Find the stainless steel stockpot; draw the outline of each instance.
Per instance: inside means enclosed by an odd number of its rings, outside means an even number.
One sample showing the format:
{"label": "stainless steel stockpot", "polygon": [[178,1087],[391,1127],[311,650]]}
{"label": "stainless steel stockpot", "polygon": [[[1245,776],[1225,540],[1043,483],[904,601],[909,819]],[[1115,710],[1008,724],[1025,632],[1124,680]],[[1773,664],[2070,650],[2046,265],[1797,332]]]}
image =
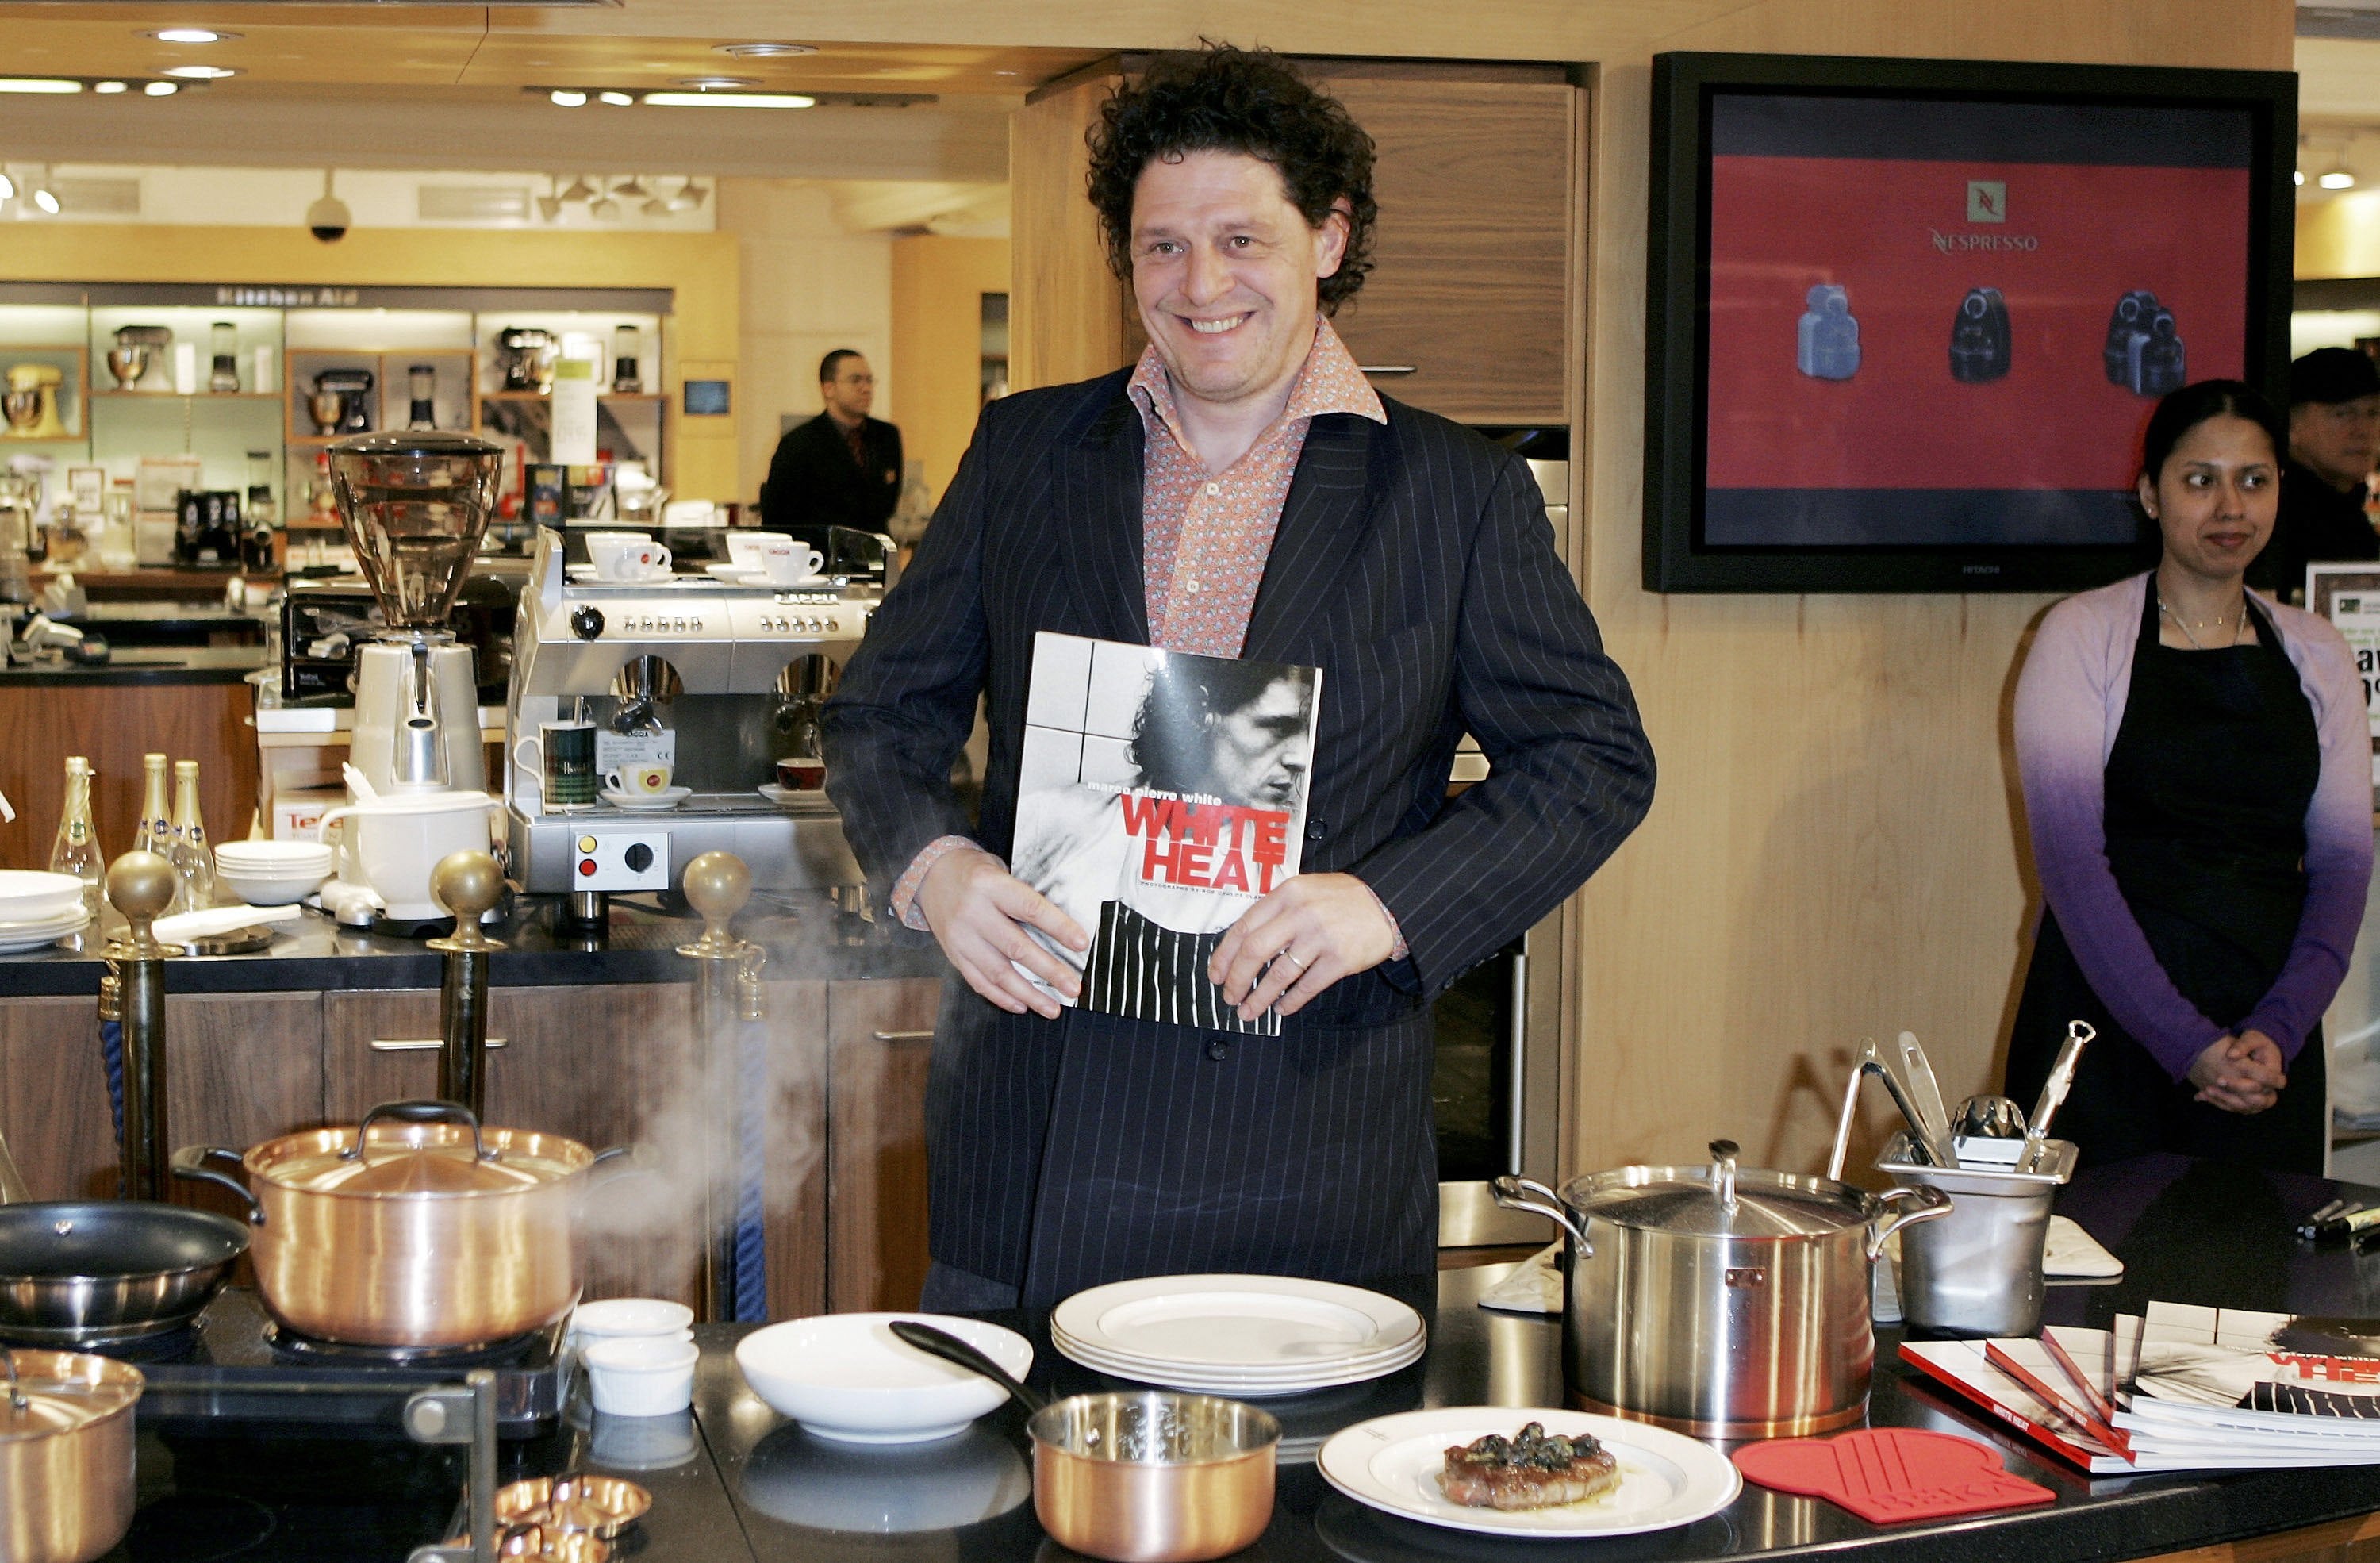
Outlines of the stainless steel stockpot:
{"label": "stainless steel stockpot", "polygon": [[1559,1193],[1528,1180],[1504,1176],[1493,1183],[1498,1204],[1550,1217],[1568,1231],[1563,1331],[1565,1385],[1573,1405],[1668,1425],[1698,1436],[1737,1438],[1792,1436],[1845,1426],[1862,1416],[1873,1367],[1869,1269],[1893,1230],[1949,1214],[1950,1201],[1935,1188],[1896,1188],[1877,1195],[1829,1179],[1739,1168],[1735,1144],[1718,1140],[1708,1166],[1623,1167],[1571,1180]]}

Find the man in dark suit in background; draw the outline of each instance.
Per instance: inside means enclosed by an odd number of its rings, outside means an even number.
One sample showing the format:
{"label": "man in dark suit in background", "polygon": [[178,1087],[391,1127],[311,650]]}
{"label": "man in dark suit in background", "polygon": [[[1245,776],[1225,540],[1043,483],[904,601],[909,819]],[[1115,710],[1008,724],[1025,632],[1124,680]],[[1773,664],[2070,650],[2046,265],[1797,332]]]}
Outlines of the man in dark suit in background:
{"label": "man in dark suit in background", "polygon": [[2380,539],[2366,515],[2367,481],[2380,455],[2380,368],[2360,348],[2316,348],[2294,361],[2290,369],[2289,444],[2273,534],[2246,574],[2248,585],[2274,593],[2282,602],[2301,603],[2309,562],[2380,560]]}
{"label": "man in dark suit in background", "polygon": [[841,347],[826,355],[819,367],[823,412],[785,433],[775,451],[759,500],[763,526],[788,532],[827,552],[827,527],[839,525],[868,532],[882,531],[898,503],[903,472],[903,445],[897,426],[870,417],[875,381],[867,360],[855,350]]}
{"label": "man in dark suit in background", "polygon": [[[1273,55],[1217,48],[1162,58],[1111,100],[1092,138],[1091,191],[1115,270],[1129,281],[1151,346],[1134,369],[992,402],[909,570],[878,612],[824,718],[830,791],[881,909],[937,939],[954,969],[938,1022],[929,1091],[929,1309],[1049,1304],[1086,1286],[1141,1275],[1236,1270],[1349,1280],[1430,1271],[1437,1244],[1429,1003],[1451,984],[1545,915],[1607,858],[1650,806],[1654,767],[1630,691],[1560,560],[1526,464],[1461,426],[1377,396],[1324,317],[1361,286],[1375,218],[1370,138]],[[1063,1008],[1014,968],[1021,962],[1070,997],[1077,978],[1025,925],[1082,951],[1087,932],[1009,872],[1033,636],[1039,630],[1324,669],[1301,872],[1254,905],[1222,939],[1208,971],[1246,1018],[1277,1005],[1283,1032],[1264,1038]],[[968,819],[947,781],[982,694],[990,745],[979,819]],[[1453,749],[1467,729],[1490,758],[1489,779],[1447,800]]]}

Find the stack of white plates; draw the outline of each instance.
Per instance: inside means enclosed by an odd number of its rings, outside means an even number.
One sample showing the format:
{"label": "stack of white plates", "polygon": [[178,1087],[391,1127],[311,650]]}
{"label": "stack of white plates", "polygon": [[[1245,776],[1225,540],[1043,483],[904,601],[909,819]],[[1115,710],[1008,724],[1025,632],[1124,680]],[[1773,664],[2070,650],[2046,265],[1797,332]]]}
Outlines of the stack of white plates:
{"label": "stack of white plates", "polygon": [[1290,1278],[1252,1275],[1158,1276],[1095,1288],[1068,1298],[1050,1315],[1051,1342],[1064,1357],[1106,1374],[1165,1387],[1244,1399],[1297,1394],[1373,1379],[1406,1366],[1424,1354],[1427,1328],[1415,1310],[1393,1299],[1354,1287]]}
{"label": "stack of white plates", "polygon": [[83,903],[82,882],[72,875],[24,870],[0,870],[0,953],[17,953],[37,949],[80,931],[91,920]]}

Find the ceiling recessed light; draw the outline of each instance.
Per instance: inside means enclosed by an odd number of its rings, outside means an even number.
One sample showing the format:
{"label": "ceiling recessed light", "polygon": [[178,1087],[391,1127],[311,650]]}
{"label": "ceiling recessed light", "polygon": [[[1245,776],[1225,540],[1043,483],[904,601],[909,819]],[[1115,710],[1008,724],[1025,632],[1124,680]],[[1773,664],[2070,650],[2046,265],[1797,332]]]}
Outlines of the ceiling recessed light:
{"label": "ceiling recessed light", "polygon": [[677,79],[677,86],[701,91],[743,89],[760,85],[758,79],[734,76],[709,75]]}
{"label": "ceiling recessed light", "polygon": [[142,89],[143,94],[158,98],[173,95],[179,90],[177,84],[171,81],[152,81],[145,84]]}
{"label": "ceiling recessed light", "polygon": [[203,65],[179,65],[167,67],[160,73],[164,76],[185,79],[210,80],[229,79],[241,73],[235,67]]}
{"label": "ceiling recessed light", "polygon": [[2354,176],[2341,166],[2319,176],[2317,183],[2323,189],[2337,190],[2350,188],[2356,184]]}
{"label": "ceiling recessed light", "polygon": [[626,92],[615,91],[605,91],[599,94],[600,101],[603,103],[614,106],[632,106],[635,102],[633,95]]}
{"label": "ceiling recessed light", "polygon": [[588,95],[584,91],[564,89],[557,89],[550,91],[549,96],[551,102],[557,106],[575,107],[583,105],[588,100]]}
{"label": "ceiling recessed light", "polygon": [[0,202],[14,198],[17,193],[17,188],[13,180],[7,175],[4,169],[0,169]]}
{"label": "ceiling recessed light", "polygon": [[92,91],[99,95],[112,95],[125,93],[128,90],[128,84],[119,80],[103,80],[94,84]]}
{"label": "ceiling recessed light", "polygon": [[2301,168],[2294,172],[2294,182],[2296,186],[2302,187],[2306,182],[2306,177]]}
{"label": "ceiling recessed light", "polygon": [[814,46],[783,42],[751,42],[714,45],[714,51],[741,58],[777,58],[810,55],[818,52]]}
{"label": "ceiling recessed light", "polygon": [[236,40],[241,37],[240,33],[197,27],[177,27],[151,30],[142,35],[165,42],[180,44],[205,44]]}
{"label": "ceiling recessed light", "polygon": [[82,83],[74,79],[0,77],[0,93],[47,94],[62,95],[79,93],[82,91]]}
{"label": "ceiling recessed light", "polygon": [[656,91],[644,93],[642,103],[655,106],[730,106],[749,108],[804,109],[815,106],[815,98],[804,95],[742,92],[686,92]]}

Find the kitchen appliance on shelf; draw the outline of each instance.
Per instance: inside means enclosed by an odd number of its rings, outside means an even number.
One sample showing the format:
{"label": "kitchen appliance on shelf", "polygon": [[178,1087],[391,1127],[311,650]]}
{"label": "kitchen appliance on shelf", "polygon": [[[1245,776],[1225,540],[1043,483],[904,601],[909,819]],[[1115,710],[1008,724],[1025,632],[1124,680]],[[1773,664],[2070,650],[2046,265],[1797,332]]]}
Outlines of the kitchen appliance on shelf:
{"label": "kitchen appliance on shelf", "polygon": [[163,326],[128,325],[118,328],[113,335],[116,345],[107,354],[107,364],[119,391],[170,391],[172,383],[164,363],[174,336],[170,329]]}
{"label": "kitchen appliance on shelf", "polygon": [[[835,556],[844,571],[795,587],[752,584],[732,570],[625,583],[594,579],[582,530],[540,527],[516,622],[504,786],[511,873],[530,893],[570,894],[569,916],[581,926],[601,925],[608,893],[672,890],[684,863],[709,850],[732,852],[750,867],[753,888],[765,891],[831,891],[856,907],[865,884],[833,809],[820,791],[779,787],[778,762],[800,756],[814,731],[817,698],[857,645],[893,574],[894,545],[871,534],[849,533]],[[681,794],[671,803],[549,804],[537,737],[542,725],[583,717],[595,724],[597,774],[641,760],[663,757]],[[687,528],[672,530],[671,549],[682,558],[699,551]]]}
{"label": "kitchen appliance on shelf", "polygon": [[358,655],[352,763],[370,789],[379,794],[443,789],[468,793],[486,790],[473,657],[447,625],[492,510],[503,449],[475,436],[442,431],[358,434],[329,447],[330,468],[342,522],[364,577],[377,598],[385,627]]}
{"label": "kitchen appliance on shelf", "polygon": [[503,375],[502,389],[508,392],[545,392],[550,389],[552,364],[557,355],[557,347],[552,333],[540,328],[506,327],[497,335],[498,363]]}
{"label": "kitchen appliance on shelf", "polygon": [[370,431],[372,427],[371,400],[377,379],[370,370],[359,369],[331,369],[317,373],[313,378],[313,392],[309,400],[309,409],[320,435],[341,435]]}
{"label": "kitchen appliance on shelf", "polygon": [[63,370],[53,363],[22,363],[11,366],[6,375],[7,388],[0,410],[5,410],[6,438],[19,440],[64,440],[71,436],[60,415],[59,400],[64,379]]}

